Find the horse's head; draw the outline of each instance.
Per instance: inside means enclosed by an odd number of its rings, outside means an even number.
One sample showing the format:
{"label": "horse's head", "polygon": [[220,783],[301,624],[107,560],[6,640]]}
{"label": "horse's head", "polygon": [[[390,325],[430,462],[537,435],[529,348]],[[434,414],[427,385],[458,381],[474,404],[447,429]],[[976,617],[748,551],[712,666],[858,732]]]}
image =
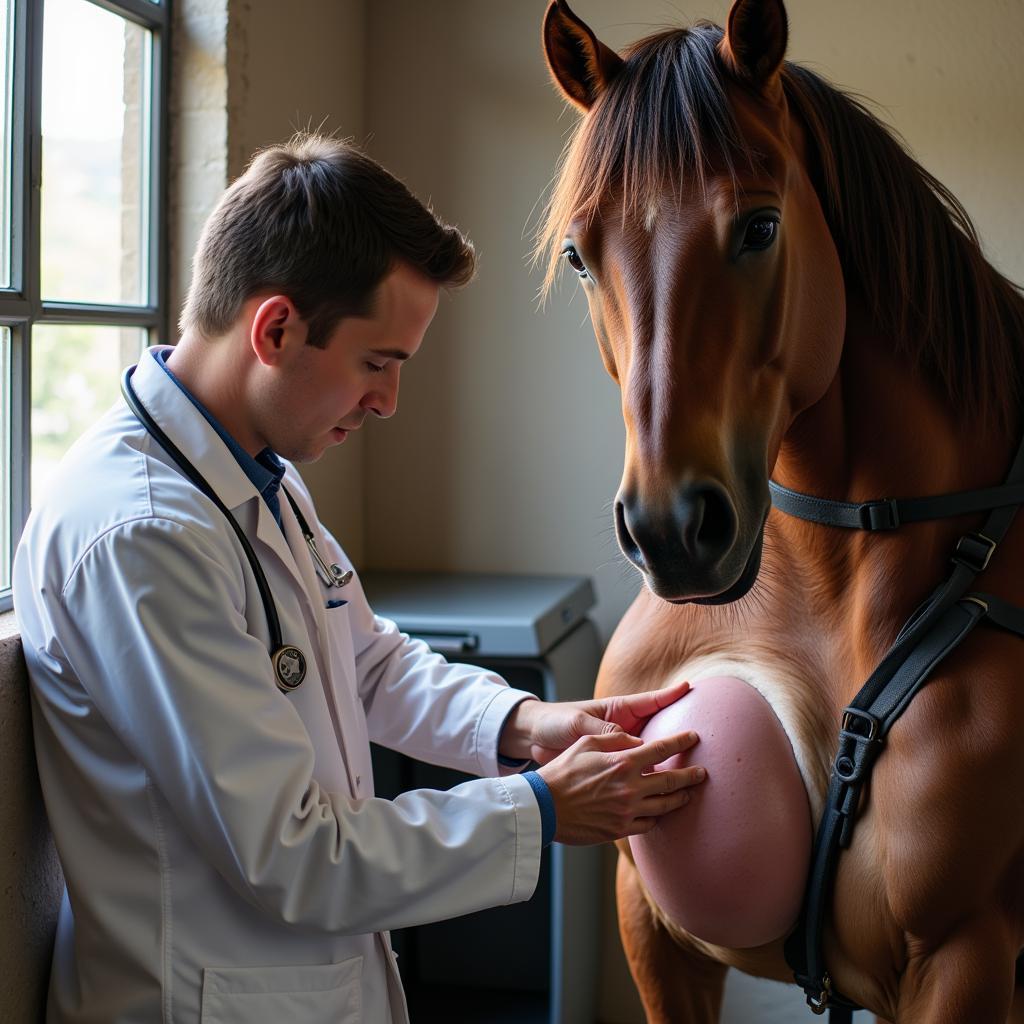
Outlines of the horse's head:
{"label": "horse's head", "polygon": [[662,33],[632,45],[621,57],[600,42],[561,0],[553,0],[545,15],[543,38],[550,69],[562,92],[585,113],[564,158],[550,206],[546,235],[551,248],[559,246],[583,285],[604,364],[620,387],[627,438],[623,481],[614,506],[619,544],[659,597],[675,601],[727,602],[745,595],[756,579],[769,503],[768,479],[784,436],[797,415],[822,397],[837,372],[844,332],[844,291],[839,259],[808,171],[802,127],[790,114],[785,87],[786,16],[781,0],[735,0],[725,31],[708,24]]}

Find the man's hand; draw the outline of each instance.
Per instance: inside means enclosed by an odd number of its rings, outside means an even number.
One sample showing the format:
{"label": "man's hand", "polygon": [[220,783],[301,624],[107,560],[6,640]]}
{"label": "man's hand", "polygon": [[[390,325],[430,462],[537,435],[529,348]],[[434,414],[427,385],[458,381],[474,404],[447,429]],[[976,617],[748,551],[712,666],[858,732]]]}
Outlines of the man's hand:
{"label": "man's hand", "polygon": [[578,740],[572,747],[539,770],[553,797],[557,822],[554,839],[565,844],[583,845],[603,842],[650,831],[660,816],[678,809],[689,801],[688,789],[704,780],[707,771],[697,766],[652,770],[653,766],[692,748],[699,741],[695,733],[687,732],[645,743],[622,730],[601,735],[588,735]]}
{"label": "man's hand", "polygon": [[684,696],[691,689],[688,681],[682,681],[657,691],[585,701],[548,703],[536,700],[524,700],[513,709],[506,722],[499,744],[499,753],[505,757],[520,759],[529,758],[544,766],[584,736],[599,736],[623,732],[636,737],[655,713]]}

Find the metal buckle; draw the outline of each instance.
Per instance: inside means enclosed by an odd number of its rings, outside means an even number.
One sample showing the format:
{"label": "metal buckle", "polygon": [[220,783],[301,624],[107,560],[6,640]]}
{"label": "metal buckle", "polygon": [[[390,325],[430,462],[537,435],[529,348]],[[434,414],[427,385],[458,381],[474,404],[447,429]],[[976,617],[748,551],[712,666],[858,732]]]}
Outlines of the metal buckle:
{"label": "metal buckle", "polygon": [[[852,707],[846,707],[843,713],[841,731],[870,742],[877,738],[881,723],[876,717],[865,711]],[[867,723],[868,727],[867,736],[849,727],[854,719],[858,719]]]}
{"label": "metal buckle", "polygon": [[831,992],[831,979],[826,972],[822,979],[822,989],[818,995],[806,994],[806,1000],[808,1005],[814,1014],[821,1015],[825,1013],[828,1008]]}
{"label": "metal buckle", "polygon": [[950,559],[956,563],[962,564],[976,573],[981,573],[986,569],[997,546],[996,542],[981,533],[968,533],[960,538]]}
{"label": "metal buckle", "polygon": [[874,531],[891,530],[898,528],[901,524],[896,499],[890,498],[863,504],[859,509],[860,520],[862,529]]}

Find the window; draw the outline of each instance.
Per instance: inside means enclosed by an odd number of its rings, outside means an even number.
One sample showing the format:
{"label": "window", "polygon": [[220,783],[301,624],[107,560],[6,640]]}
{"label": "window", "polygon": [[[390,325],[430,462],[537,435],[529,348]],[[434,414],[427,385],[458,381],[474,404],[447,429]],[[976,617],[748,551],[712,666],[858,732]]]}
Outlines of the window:
{"label": "window", "polygon": [[0,609],[10,608],[11,557],[32,503],[45,493],[53,467],[75,440],[118,398],[118,372],[167,329],[165,240],[166,116],[169,0],[0,0],[0,408]]}

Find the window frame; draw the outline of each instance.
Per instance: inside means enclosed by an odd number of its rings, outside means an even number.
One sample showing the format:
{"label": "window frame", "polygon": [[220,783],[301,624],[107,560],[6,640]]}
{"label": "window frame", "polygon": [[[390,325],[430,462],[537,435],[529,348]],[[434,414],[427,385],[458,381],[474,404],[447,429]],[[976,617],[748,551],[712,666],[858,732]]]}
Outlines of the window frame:
{"label": "window frame", "polygon": [[[41,236],[40,207],[42,156],[41,120],[43,31],[45,0],[10,0],[14,8],[11,39],[10,204],[10,286],[0,289],[0,326],[10,327],[10,421],[7,428],[10,446],[10,522],[0,526],[9,530],[11,561],[30,511],[31,445],[31,333],[36,324],[136,327],[168,338],[168,151],[171,0],[83,0],[143,27],[152,34],[149,110],[148,169],[147,305],[98,304],[41,300]],[[0,590],[0,613],[13,607],[10,587]]]}

